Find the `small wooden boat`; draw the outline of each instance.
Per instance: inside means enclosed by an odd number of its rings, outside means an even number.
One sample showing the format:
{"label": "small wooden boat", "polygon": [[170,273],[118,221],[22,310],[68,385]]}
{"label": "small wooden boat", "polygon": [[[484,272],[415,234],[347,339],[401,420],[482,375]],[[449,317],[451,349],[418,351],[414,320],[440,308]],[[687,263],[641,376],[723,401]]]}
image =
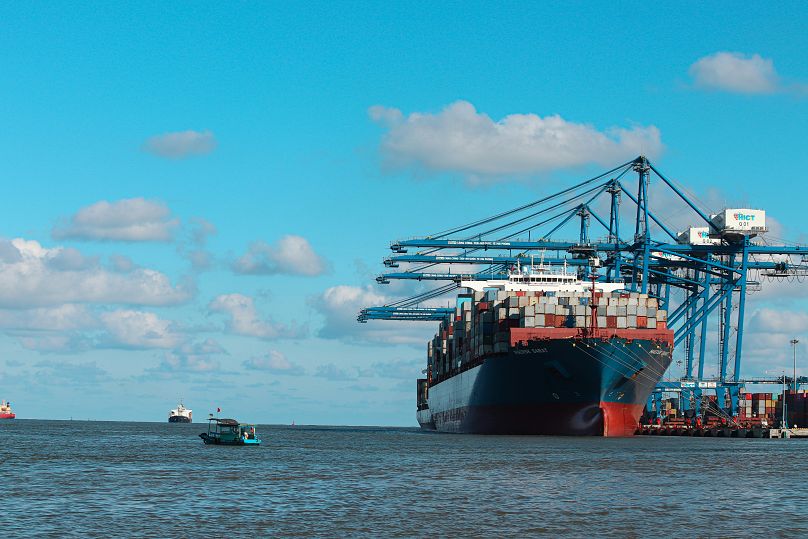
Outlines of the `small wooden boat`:
{"label": "small wooden boat", "polygon": [[208,429],[206,433],[202,432],[199,436],[205,444],[212,445],[230,445],[235,446],[260,445],[261,440],[257,435],[254,424],[239,423],[236,419],[218,418],[212,417],[208,419]]}

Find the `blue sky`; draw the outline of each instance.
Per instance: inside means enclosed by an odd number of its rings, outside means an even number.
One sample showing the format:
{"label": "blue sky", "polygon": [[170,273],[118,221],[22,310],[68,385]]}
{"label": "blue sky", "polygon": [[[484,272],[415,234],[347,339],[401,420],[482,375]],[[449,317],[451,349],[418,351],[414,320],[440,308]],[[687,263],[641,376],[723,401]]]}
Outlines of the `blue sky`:
{"label": "blue sky", "polygon": [[[494,9],[487,3],[276,3],[229,5],[143,2],[135,6],[95,3],[0,6],[0,118],[0,170],[6,186],[0,205],[0,397],[11,400],[21,417],[161,420],[181,396],[200,418],[215,406],[246,420],[274,422],[414,425],[414,389],[432,327],[354,323],[357,307],[408,292],[402,287],[373,285],[390,240],[432,232],[523,203],[565,184],[647,152],[661,168],[714,206],[745,205],[765,208],[785,241],[805,241],[805,128],[808,123],[808,8],[803,4],[679,4],[672,10],[635,2],[598,6],[580,3],[507,3]],[[808,336],[804,284],[774,285],[751,302],[762,327],[780,315],[789,334]],[[749,374],[782,368],[789,349],[771,327],[764,338],[747,338]]]}

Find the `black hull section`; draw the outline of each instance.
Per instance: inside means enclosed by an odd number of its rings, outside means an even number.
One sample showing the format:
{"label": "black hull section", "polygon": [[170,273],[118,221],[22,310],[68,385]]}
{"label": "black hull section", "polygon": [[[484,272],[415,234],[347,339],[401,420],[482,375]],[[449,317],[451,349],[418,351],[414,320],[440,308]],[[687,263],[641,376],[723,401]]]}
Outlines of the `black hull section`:
{"label": "black hull section", "polygon": [[[430,388],[428,398],[431,422],[438,431],[461,433],[629,436],[633,434],[639,417],[650,393],[671,362],[671,349],[666,343],[636,339],[611,338],[607,339],[560,339],[540,341],[511,349],[508,353],[488,356],[482,364],[443,380]],[[423,420],[419,416],[419,423],[429,428]]]}
{"label": "black hull section", "polygon": [[191,419],[187,417],[179,416],[171,416],[173,417],[169,417],[168,422],[171,423],[192,423]]}

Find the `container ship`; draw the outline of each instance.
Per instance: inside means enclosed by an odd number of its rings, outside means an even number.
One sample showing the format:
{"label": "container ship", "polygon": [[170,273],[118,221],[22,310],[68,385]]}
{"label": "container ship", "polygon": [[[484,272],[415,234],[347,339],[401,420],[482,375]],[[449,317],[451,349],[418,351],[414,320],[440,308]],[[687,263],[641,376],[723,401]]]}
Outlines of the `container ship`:
{"label": "container ship", "polygon": [[13,419],[17,416],[13,412],[11,408],[11,403],[4,400],[0,404],[0,419]]}
{"label": "container ship", "polygon": [[461,286],[469,292],[457,296],[454,315],[443,320],[435,337],[428,343],[426,377],[418,380],[417,418],[422,428],[455,433],[633,436],[649,395],[670,365],[673,351],[673,331],[666,327],[666,311],[658,308],[658,299],[640,293],[623,290],[625,284],[585,281],[565,267],[557,269],[532,265],[511,269],[506,280],[462,281]]}
{"label": "container ship", "polygon": [[182,402],[180,402],[177,407],[177,408],[170,410],[168,418],[168,423],[192,423],[192,410],[185,408]]}

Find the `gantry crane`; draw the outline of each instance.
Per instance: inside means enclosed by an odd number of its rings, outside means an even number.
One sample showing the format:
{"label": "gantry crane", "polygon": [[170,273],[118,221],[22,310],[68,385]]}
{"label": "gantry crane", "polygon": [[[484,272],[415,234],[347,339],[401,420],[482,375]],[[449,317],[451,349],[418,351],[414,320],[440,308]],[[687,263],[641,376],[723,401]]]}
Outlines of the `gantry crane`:
{"label": "gantry crane", "polygon": [[[652,399],[660,400],[663,392],[688,392],[696,408],[705,389],[714,390],[731,415],[737,410],[738,391],[745,383],[741,376],[746,300],[749,291],[762,285],[749,276],[760,275],[772,280],[808,276],[808,247],[797,245],[772,245],[765,241],[765,212],[761,210],[726,210],[712,215],[684,188],[660,172],[645,156],[639,157],[561,191],[495,215],[423,237],[393,242],[390,246],[393,255],[383,260],[386,267],[395,269],[407,264],[406,270],[381,274],[376,280],[383,285],[393,280],[445,281],[449,284],[395,303],[363,309],[358,318],[361,323],[371,319],[404,320],[439,320],[451,315],[454,309],[423,306],[424,302],[450,293],[464,280],[507,279],[508,268],[529,261],[531,257],[543,256],[543,264],[577,267],[581,275],[594,270],[597,280],[624,283],[626,289],[648,294],[659,299],[660,307],[668,310],[668,324],[674,331],[674,344],[684,349],[684,377],[660,383]],[[651,205],[652,182],[655,197],[664,197],[668,215],[675,212],[696,224],[679,233]],[[718,327],[718,371],[715,377],[705,378],[708,338],[713,327]],[[578,234],[574,242],[554,238],[561,230],[568,231],[576,221]],[[591,228],[593,223],[603,231],[602,238],[594,240]],[[776,383],[779,379],[749,379],[749,383]],[[633,221],[627,229],[623,224],[629,211]],[[631,173],[636,174],[636,184],[630,187]]]}

